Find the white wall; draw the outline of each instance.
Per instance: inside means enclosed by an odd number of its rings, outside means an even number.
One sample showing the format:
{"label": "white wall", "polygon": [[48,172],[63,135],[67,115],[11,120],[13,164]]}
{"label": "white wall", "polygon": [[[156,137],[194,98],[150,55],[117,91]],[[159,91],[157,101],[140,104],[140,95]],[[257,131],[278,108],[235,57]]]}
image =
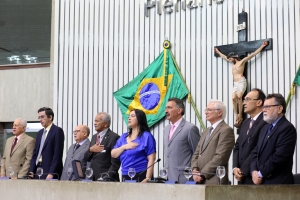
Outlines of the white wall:
{"label": "white wall", "polygon": [[[268,38],[273,38],[273,50],[265,51],[254,58],[249,62],[247,70],[248,91],[255,87],[261,88],[265,93],[281,93],[287,97],[298,66],[300,62],[299,50],[300,42],[300,4],[298,0],[225,0],[223,4],[216,4],[208,5],[208,0],[203,0],[203,7],[183,10],[169,14],[162,11],[162,15],[156,14],[156,8],[149,9],[149,17],[144,17],[144,0],[68,0],[62,1],[54,0],[55,9],[54,38],[54,110],[56,114],[57,124],[64,129],[66,136],[65,151],[73,142],[72,131],[77,124],[86,124],[93,129],[93,119],[98,111],[105,111],[111,114],[113,119],[111,129],[119,134],[126,132],[126,126],[116,102],[113,97],[113,93],[131,80],[150,64],[163,50],[162,44],[166,35],[172,46],[172,51],[195,101],[197,107],[205,122],[204,110],[210,99],[220,99],[228,106],[228,115],[225,121],[232,127],[234,123],[233,110],[231,103],[232,84],[231,65],[220,58],[213,57],[213,46],[235,43],[238,42],[236,28],[239,13],[244,9],[248,14],[248,41]],[[287,116],[295,126],[299,127],[299,97],[300,88],[291,100]],[[167,125],[169,121],[161,120],[152,130],[157,142],[158,157],[163,158],[163,127]],[[187,103],[185,118],[200,127],[191,105]],[[299,161],[300,153],[295,158],[294,171],[299,173],[300,169]],[[155,169],[156,176],[158,167],[163,165],[162,161]]]}

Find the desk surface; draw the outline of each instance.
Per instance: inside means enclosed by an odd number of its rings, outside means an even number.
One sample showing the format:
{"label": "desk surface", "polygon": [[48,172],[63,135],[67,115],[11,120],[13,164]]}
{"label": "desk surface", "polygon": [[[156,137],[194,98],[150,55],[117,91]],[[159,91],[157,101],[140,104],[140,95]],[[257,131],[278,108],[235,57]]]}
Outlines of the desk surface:
{"label": "desk surface", "polygon": [[300,199],[300,185],[248,186],[229,186],[225,185],[219,186],[190,185],[178,184],[174,185],[151,183],[121,183],[99,182],[70,182],[66,181],[22,180],[0,180],[0,189],[1,199],[19,200],[22,199],[47,199],[51,200],[68,199],[93,199],[98,196],[100,197],[95,199],[105,198],[107,200],[130,200],[167,199],[179,199],[181,200],[185,199],[190,200],[195,199],[199,200],[203,199],[240,199],[244,200],[263,199]]}

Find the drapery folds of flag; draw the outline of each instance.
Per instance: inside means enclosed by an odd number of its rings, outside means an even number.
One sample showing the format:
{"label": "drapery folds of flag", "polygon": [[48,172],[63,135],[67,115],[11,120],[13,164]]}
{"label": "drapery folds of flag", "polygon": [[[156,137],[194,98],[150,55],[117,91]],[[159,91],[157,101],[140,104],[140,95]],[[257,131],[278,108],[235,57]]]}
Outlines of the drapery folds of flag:
{"label": "drapery folds of flag", "polygon": [[184,81],[181,77],[175,65],[176,62],[173,59],[173,57],[169,49],[170,45],[169,41],[165,41],[163,45],[164,49],[162,53],[144,70],[137,76],[127,84],[118,90],[113,94],[118,104],[125,122],[128,123],[128,116],[131,110],[135,109],[139,109],[144,111],[147,117],[149,127],[153,126],[156,123],[165,116],[165,108],[169,98],[174,97],[182,99],[186,97],[189,92]]}

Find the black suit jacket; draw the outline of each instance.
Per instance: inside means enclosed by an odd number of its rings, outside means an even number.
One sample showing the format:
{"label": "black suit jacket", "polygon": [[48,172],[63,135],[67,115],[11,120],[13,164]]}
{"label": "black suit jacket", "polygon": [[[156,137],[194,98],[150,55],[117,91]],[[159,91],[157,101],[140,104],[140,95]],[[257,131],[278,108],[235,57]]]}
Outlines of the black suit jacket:
{"label": "black suit jacket", "polygon": [[[62,176],[61,175],[63,167],[62,156],[63,158],[64,138],[64,134],[63,130],[59,127],[53,124],[50,129],[48,133],[41,153],[42,157],[42,163],[43,173],[46,174],[40,177],[44,179],[45,179],[47,175],[47,173],[53,173],[58,174],[60,178]],[[41,129],[38,133],[36,139],[36,141],[30,166],[30,172],[36,173],[37,166],[36,165],[36,161],[38,154],[44,129]],[[54,175],[54,179],[58,177]]]}
{"label": "black suit jacket", "polygon": [[273,128],[266,139],[266,142],[264,142],[264,138],[268,130],[269,124],[265,125],[261,130],[258,143],[252,155],[251,172],[255,170],[260,171],[263,177],[263,181],[262,184],[293,184],[294,182],[292,170],[293,162],[293,158],[297,136],[296,130],[294,126],[287,120],[285,116],[282,117]]}
{"label": "black suit jacket", "polygon": [[241,170],[244,174],[244,179],[238,184],[253,184],[252,177],[250,171],[250,165],[252,157],[251,153],[255,147],[256,147],[259,136],[259,135],[261,128],[268,123],[263,120],[263,113],[261,113],[255,121],[248,133],[247,135],[247,132],[250,124],[251,118],[246,119],[243,123],[240,129],[240,133],[239,136],[236,141],[233,151],[233,168],[240,168]]}
{"label": "black suit jacket", "polygon": [[[115,180],[119,181],[119,176],[118,171],[120,167],[120,160],[117,158],[112,158],[111,155],[111,151],[116,143],[120,136],[108,129],[106,133],[101,142],[101,145],[104,145],[104,148],[105,152],[95,153],[90,153],[89,150],[85,153],[84,158],[86,161],[90,162],[90,166],[93,170],[93,180],[97,180],[103,172],[113,172],[109,174],[114,177],[111,178],[117,179]],[[97,134],[94,134],[91,141],[90,146],[90,147],[96,144],[96,140]]]}

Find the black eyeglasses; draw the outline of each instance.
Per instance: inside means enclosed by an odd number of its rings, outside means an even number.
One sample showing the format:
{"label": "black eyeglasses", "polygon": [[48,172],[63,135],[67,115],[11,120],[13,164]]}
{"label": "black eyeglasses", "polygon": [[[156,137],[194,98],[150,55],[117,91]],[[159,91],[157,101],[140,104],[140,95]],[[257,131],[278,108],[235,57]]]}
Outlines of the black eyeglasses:
{"label": "black eyeglasses", "polygon": [[262,109],[264,109],[268,110],[272,107],[277,106],[281,106],[277,104],[275,105],[270,105],[262,106]]}

